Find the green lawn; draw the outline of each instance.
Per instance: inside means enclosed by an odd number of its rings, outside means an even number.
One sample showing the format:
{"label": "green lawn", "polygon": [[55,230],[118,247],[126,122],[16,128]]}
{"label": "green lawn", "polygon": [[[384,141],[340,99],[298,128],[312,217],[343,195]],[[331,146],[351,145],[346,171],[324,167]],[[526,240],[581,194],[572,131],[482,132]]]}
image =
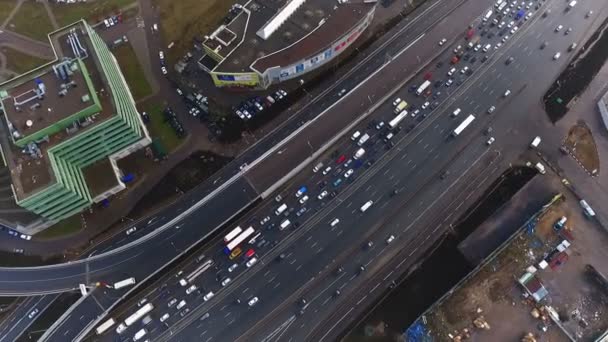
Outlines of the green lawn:
{"label": "green lawn", "polygon": [[60,237],[72,234],[77,232],[82,229],[81,215],[77,214],[54,225],[39,233],[34,237],[44,239],[51,239]]}
{"label": "green lawn", "polygon": [[158,139],[165,149],[167,153],[171,153],[174,150],[184,141],[176,135],[173,129],[164,119],[162,111],[163,107],[157,103],[146,103],[141,106],[143,111],[147,112],[150,117],[150,121],[147,125],[150,134],[153,139]]}
{"label": "green lawn", "polygon": [[16,1],[6,0],[0,0],[0,24],[4,22],[10,14],[15,7],[16,3]]}
{"label": "green lawn", "polygon": [[1,50],[7,59],[7,64],[6,68],[19,74],[21,74],[31,70],[49,61],[44,59],[29,55],[8,47],[3,47]]}
{"label": "green lawn", "polygon": [[192,46],[192,40],[196,35],[201,38],[215,30],[234,2],[225,0],[153,0],[154,5],[159,7],[161,22],[159,23],[165,43],[175,42],[175,46],[171,50],[167,51],[167,56],[171,62],[175,62],[179,58],[185,54]]}
{"label": "green lawn", "polygon": [[41,41],[48,41],[47,34],[54,30],[44,6],[40,3],[32,1],[26,1],[21,6],[7,27],[8,29],[32,38]]}
{"label": "green lawn", "polygon": [[142,68],[130,43],[122,43],[112,50],[120,66],[122,73],[123,73],[135,100],[137,101],[151,94],[152,93],[152,89],[145,76]]}
{"label": "green lawn", "polygon": [[136,0],[96,0],[92,1],[87,1],[86,3],[64,4],[51,3],[51,7],[59,26],[65,26],[81,19],[85,19],[90,23],[95,23],[101,21],[109,15],[118,13],[119,10],[136,2]]}

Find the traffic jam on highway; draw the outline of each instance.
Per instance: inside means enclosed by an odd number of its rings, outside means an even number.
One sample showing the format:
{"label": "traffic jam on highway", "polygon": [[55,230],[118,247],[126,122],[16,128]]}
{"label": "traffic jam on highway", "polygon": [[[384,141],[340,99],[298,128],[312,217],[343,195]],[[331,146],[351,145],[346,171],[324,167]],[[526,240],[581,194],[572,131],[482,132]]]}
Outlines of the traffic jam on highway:
{"label": "traffic jam on highway", "polygon": [[[465,29],[462,39],[449,45],[445,38],[437,43],[445,52],[440,61],[416,77],[418,83],[407,85],[399,97],[391,99],[392,110],[379,113],[378,117],[364,123],[350,134],[348,144],[314,163],[306,184],[294,184],[229,231],[218,244],[222,246],[211,251],[200,252],[179,271],[160,280],[163,284],[138,301],[137,307],[129,308],[122,319],[110,318],[96,328],[99,336],[113,329],[123,340],[132,337],[133,341],[152,339],[220,293],[229,291],[230,286],[249,269],[257,264],[279,244],[326,206],[350,184],[395,146],[396,137],[410,132],[434,111],[485,62],[523,26],[525,22],[531,19],[544,1],[512,2],[498,0],[476,23]],[[496,111],[500,100],[511,96],[511,89],[503,89],[496,97],[496,103],[475,113],[468,112],[457,106],[441,113],[454,119],[453,128],[449,134],[455,140],[481,114],[491,115]],[[244,305],[253,310],[264,298],[252,290],[244,294],[232,296],[231,305]],[[357,209],[362,215],[375,205],[373,199],[364,199]],[[330,217],[325,224],[332,231],[341,224],[342,217]],[[296,257],[285,251],[276,257],[277,262]],[[493,131],[488,127],[486,144],[491,145],[496,139],[489,134]],[[385,244],[390,244],[397,236],[389,235],[384,237]],[[356,275],[366,269],[362,263],[355,271]],[[395,196],[400,192],[396,187],[388,196]],[[575,0],[567,4],[570,10],[577,4]],[[514,61],[510,56],[504,63],[508,65]],[[543,12],[542,18],[551,14],[548,10]],[[338,266],[337,273],[345,271]],[[341,290],[336,290],[334,295],[339,295]],[[208,318],[208,312],[201,320]],[[371,240],[366,246],[372,247]],[[593,15],[588,11],[586,17]],[[342,100],[349,100],[347,95]]]}

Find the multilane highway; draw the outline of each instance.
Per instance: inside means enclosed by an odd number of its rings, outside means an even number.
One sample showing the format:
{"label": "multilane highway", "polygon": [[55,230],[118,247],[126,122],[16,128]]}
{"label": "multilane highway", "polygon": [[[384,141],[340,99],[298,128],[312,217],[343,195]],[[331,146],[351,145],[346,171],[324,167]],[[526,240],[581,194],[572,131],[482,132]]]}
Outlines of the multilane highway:
{"label": "multilane highway", "polygon": [[[497,92],[498,88],[500,88],[500,86],[505,86],[507,87],[502,89],[508,89],[509,87],[514,88],[513,86],[514,84],[513,79],[508,79],[502,75],[502,73],[500,69],[506,68],[508,66],[504,66],[504,62],[498,58],[495,64],[491,66],[494,67],[490,72],[489,76],[491,75],[499,79],[503,79],[502,82],[505,82],[503,83],[498,83],[501,82],[501,81],[497,81],[494,79],[491,80],[492,84],[492,89],[491,89],[485,84],[481,84],[481,86],[474,89],[477,91],[482,90],[481,93],[487,92],[488,95],[493,95],[495,96],[494,100],[489,96],[485,99],[487,100],[491,100],[492,102],[483,104],[485,103],[481,102],[482,103],[476,103],[475,99],[468,103],[468,106],[472,106],[473,110],[479,110],[479,108],[483,108],[484,105],[490,107],[488,106],[495,104],[497,101],[495,97],[500,96],[500,92]],[[522,72],[527,68],[526,63],[522,61],[523,62],[512,63],[511,65],[511,69],[514,69],[519,71]],[[527,54],[528,56],[532,54],[529,49],[523,48],[525,49],[521,49],[517,50],[520,52],[523,52],[523,54]],[[515,56],[515,60],[517,61],[521,61],[516,53],[517,51],[508,51],[511,52],[509,53],[513,52],[513,56]],[[549,26],[553,25],[553,20],[549,20],[545,21],[545,26]],[[532,45],[531,42],[525,42],[519,41],[520,45],[517,47],[521,47],[522,43],[531,43],[528,45]],[[466,110],[471,110],[471,107],[467,109],[464,108],[466,103],[462,105],[462,107],[465,111],[464,112],[466,113]],[[465,96],[464,97],[465,101],[469,100],[469,97]],[[443,108],[444,113],[447,112],[447,108]],[[510,45],[514,45],[518,42],[516,41],[512,43]],[[526,85],[522,83],[522,87],[517,89],[523,89],[523,85]],[[504,57],[504,54],[497,56],[500,57]],[[574,22],[578,21],[576,19],[572,18]],[[516,91],[515,90],[513,95],[517,95]],[[439,125],[435,128],[439,128],[442,126],[438,124]],[[555,19],[558,20],[563,20],[563,18],[558,18],[560,19]],[[271,304],[268,306],[275,307],[273,306],[275,305]],[[292,293],[292,290],[287,292]],[[211,318],[215,315],[210,315]],[[194,336],[192,335],[185,335],[188,336]],[[549,58],[551,55],[553,54],[549,54]],[[559,66],[559,63],[555,64]],[[448,115],[444,115],[445,118]],[[192,331],[188,332],[192,334]],[[508,49],[510,46],[507,46]],[[313,269],[316,267],[312,267]],[[508,42],[507,45],[509,45],[509,44]],[[419,143],[416,144],[420,144],[420,141]],[[511,49],[513,49],[512,46]],[[195,317],[194,314],[193,317]],[[547,57],[546,55],[545,58]],[[264,309],[259,309],[262,310]],[[258,315],[253,315],[256,316]]]}

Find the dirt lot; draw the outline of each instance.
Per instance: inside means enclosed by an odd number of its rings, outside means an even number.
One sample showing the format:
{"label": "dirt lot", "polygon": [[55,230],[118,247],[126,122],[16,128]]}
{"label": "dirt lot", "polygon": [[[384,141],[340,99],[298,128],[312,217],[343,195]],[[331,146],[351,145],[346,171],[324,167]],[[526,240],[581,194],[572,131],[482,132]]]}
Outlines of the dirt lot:
{"label": "dirt lot", "polygon": [[[538,217],[533,229],[523,231],[500,253],[466,281],[446,299],[426,314],[427,328],[436,340],[447,341],[450,335],[455,336],[467,328],[471,334],[470,341],[518,341],[528,332],[533,333],[538,341],[569,341],[565,333],[549,319],[541,320],[531,315],[533,309],[549,306],[555,309],[565,330],[579,341],[592,341],[608,328],[608,293],[588,276],[585,265],[592,265],[604,275],[608,274],[608,252],[604,248],[608,241],[608,233],[584,217],[576,199],[564,197],[556,202]],[[567,257],[561,265],[537,270],[536,275],[550,294],[540,303],[535,303],[530,297],[524,296],[524,288],[516,282],[530,265],[538,265],[565,237],[569,236],[572,244],[566,251]],[[569,234],[558,234],[552,227],[562,215],[568,218],[566,225]],[[490,330],[476,328],[472,322],[481,316],[489,324]]]}
{"label": "dirt lot", "polygon": [[579,122],[571,128],[565,141],[564,145],[582,165],[587,171],[593,174],[599,173],[599,157],[594,139],[588,126],[583,122]]}

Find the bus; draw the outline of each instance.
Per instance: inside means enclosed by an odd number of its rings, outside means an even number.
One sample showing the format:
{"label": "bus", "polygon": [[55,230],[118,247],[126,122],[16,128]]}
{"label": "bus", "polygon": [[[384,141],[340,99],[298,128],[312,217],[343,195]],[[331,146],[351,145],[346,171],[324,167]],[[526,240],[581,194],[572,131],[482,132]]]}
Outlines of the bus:
{"label": "bus", "polygon": [[118,289],[123,288],[128,286],[133,285],[137,282],[136,281],[134,277],[130,277],[132,278],[125,279],[121,281],[116,282],[113,286],[114,289]]}
{"label": "bus", "polygon": [[200,275],[210,268],[214,263],[212,259],[209,259],[186,277],[187,281],[191,282]]}
{"label": "bus", "polygon": [[130,326],[137,322],[139,320],[144,316],[154,309],[154,307],[151,303],[147,303],[142,307],[138,309],[135,313],[125,319],[124,324],[125,322],[126,326]]}
{"label": "bus", "polygon": [[96,334],[99,335],[103,334],[103,333],[109,329],[116,323],[113,318],[110,318],[110,319],[106,321],[100,325],[96,328]]}
{"label": "bus", "polygon": [[422,84],[416,91],[416,95],[420,95],[430,86],[431,82],[428,80],[427,80],[422,83]]}
{"label": "bus", "polygon": [[470,115],[457,127],[456,128],[452,133],[453,136],[458,136],[464,129],[470,125],[470,123],[476,118],[472,115]]}
{"label": "bus", "polygon": [[403,111],[390,121],[389,124],[390,128],[394,128],[406,117],[408,113],[407,110],[403,110]]}
{"label": "bus", "polygon": [[224,243],[226,244],[228,243],[242,232],[242,230],[240,226],[238,226],[235,228],[227,234],[224,238]]}
{"label": "bus", "polygon": [[239,245],[246,239],[250,236],[256,231],[251,226],[230,242],[228,243],[224,249],[224,253],[227,255],[235,248]]}

